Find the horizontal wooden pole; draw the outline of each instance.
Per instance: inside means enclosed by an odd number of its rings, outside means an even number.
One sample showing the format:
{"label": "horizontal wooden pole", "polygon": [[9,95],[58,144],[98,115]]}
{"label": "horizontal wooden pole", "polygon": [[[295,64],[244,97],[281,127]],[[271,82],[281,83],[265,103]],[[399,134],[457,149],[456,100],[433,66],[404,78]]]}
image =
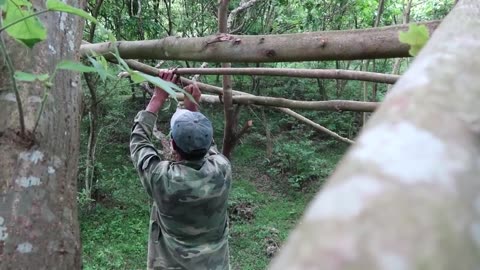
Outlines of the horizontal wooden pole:
{"label": "horizontal wooden pole", "polygon": [[177,68],[174,73],[181,75],[197,74],[204,75],[244,75],[267,76],[297,77],[302,78],[338,79],[347,80],[355,80],[390,84],[394,84],[401,76],[381,73],[335,69],[303,69],[281,68]]}
{"label": "horizontal wooden pole", "polygon": [[[395,25],[386,27],[351,30],[316,32],[293,34],[269,35],[235,35],[221,34],[204,37],[190,38],[168,37],[156,40],[107,42],[94,44],[82,44],[80,52],[84,56],[93,52],[110,57],[116,46],[121,57],[125,59],[148,59],[218,62],[248,62],[252,63],[269,62],[315,61],[330,60],[348,60],[405,57],[409,57],[409,46],[398,41],[398,32],[408,30],[408,25]],[[427,27],[431,34],[438,25],[439,20],[421,23]]]}
{"label": "horizontal wooden pole", "polygon": [[[234,104],[267,106],[270,107],[278,107],[294,109],[324,111],[346,111],[369,112],[373,112],[379,105],[379,103],[375,102],[350,101],[346,100],[313,101],[301,101],[282,98],[248,95],[234,95],[232,98]],[[221,103],[221,96],[202,94],[200,102],[211,103]],[[184,94],[177,94],[177,100],[184,100]]]}

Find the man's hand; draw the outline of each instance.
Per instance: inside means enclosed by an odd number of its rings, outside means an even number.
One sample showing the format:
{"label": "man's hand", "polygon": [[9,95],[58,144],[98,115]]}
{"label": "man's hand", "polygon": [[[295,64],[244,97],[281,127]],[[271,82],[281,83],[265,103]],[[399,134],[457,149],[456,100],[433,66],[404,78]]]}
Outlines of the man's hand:
{"label": "man's hand", "polygon": [[191,84],[184,88],[184,89],[187,93],[191,94],[194,99],[196,103],[195,103],[192,101],[186,95],[184,99],[184,104],[185,108],[191,111],[198,111],[199,107],[198,105],[200,101],[201,96],[201,92],[197,85],[194,83],[195,84]]}
{"label": "man's hand", "polygon": [[[160,109],[168,98],[169,94],[161,88],[159,87],[155,87],[154,93],[146,109],[146,111],[153,112],[151,113],[157,114]],[[159,77],[164,80],[169,82],[176,83],[178,82],[179,78],[176,74],[174,74],[173,70],[169,70],[165,71],[160,71],[159,73]]]}

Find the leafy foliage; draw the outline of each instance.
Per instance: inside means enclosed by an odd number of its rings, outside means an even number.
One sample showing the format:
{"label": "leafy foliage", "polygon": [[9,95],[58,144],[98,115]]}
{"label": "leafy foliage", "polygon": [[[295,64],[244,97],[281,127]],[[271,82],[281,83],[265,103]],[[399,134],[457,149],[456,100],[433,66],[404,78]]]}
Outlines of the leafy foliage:
{"label": "leafy foliage", "polygon": [[30,48],[31,48],[37,43],[46,39],[47,30],[37,17],[32,15],[34,14],[31,2],[23,0],[7,0],[6,5],[4,24],[7,26],[12,25],[6,29],[7,33],[12,37],[19,41]]}
{"label": "leafy foliage", "polygon": [[47,0],[46,3],[47,10],[51,11],[55,11],[64,12],[76,15],[81,17],[91,22],[96,23],[97,23],[97,20],[88,13],[84,11],[81,9],[75,8],[60,1],[56,0]]}
{"label": "leafy foliage", "polygon": [[96,72],[99,70],[96,68],[90,67],[78,62],[76,62],[69,60],[63,60],[57,64],[56,68],[62,70],[68,70],[80,72],[84,73],[85,72]]}
{"label": "leafy foliage", "polygon": [[423,25],[410,24],[408,32],[400,32],[399,34],[399,38],[400,42],[410,45],[410,49],[409,52],[411,56],[416,56],[422,48],[427,42],[429,38],[429,34],[428,29]]}
{"label": "leafy foliage", "polygon": [[299,189],[309,181],[322,178],[329,175],[330,171],[326,169],[325,162],[317,153],[312,141],[302,140],[295,142],[287,142],[275,145],[272,160],[268,162],[269,169],[268,171],[272,178],[286,178],[291,187]]}

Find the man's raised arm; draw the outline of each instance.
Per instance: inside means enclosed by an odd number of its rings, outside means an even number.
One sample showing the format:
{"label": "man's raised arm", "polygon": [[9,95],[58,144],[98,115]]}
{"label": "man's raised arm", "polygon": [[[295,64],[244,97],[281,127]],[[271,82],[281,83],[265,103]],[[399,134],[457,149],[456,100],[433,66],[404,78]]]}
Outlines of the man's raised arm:
{"label": "man's raised arm", "polygon": [[[135,118],[130,139],[130,152],[132,161],[140,176],[143,185],[150,196],[152,196],[152,177],[157,168],[157,165],[162,161],[163,157],[161,157],[151,141],[153,129],[157,118],[157,114],[169,96],[163,89],[156,87],[154,94],[145,110],[140,111]],[[159,74],[160,78],[167,81],[175,82],[176,78],[172,71],[167,71]]]}

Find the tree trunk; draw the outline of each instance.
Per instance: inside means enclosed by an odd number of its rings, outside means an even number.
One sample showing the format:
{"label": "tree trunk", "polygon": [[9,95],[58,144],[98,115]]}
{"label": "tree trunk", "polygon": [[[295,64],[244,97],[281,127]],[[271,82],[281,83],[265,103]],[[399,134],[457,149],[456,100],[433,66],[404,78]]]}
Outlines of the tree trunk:
{"label": "tree trunk", "polygon": [[[86,168],[85,169],[84,186],[87,196],[90,200],[92,194],[94,174],[95,162],[96,145],[97,141],[98,129],[98,111],[97,88],[97,83],[100,76],[89,73],[84,73],[84,78],[86,82],[90,95],[89,113],[88,113],[90,125],[89,126],[89,134],[87,146]],[[95,18],[97,18],[103,3],[103,0],[96,0],[94,9],[91,15]],[[93,42],[94,38],[96,24],[91,24],[88,42]]]}
{"label": "tree trunk", "polygon": [[[168,37],[158,40],[134,41],[120,41],[113,44],[109,42],[93,44],[85,44],[81,46],[81,55],[87,55],[92,51],[111,58],[112,46],[117,46],[120,55],[126,59],[147,59],[180,60],[218,62],[267,62],[333,60],[347,60],[400,57],[408,57],[409,46],[398,41],[398,32],[407,30],[409,25],[399,25],[386,27],[368,29],[318,32],[295,34],[247,36],[239,36],[222,34],[198,38],[188,38]],[[433,21],[424,23],[432,33],[440,21]]]}
{"label": "tree trunk", "polygon": [[262,120],[265,130],[265,137],[266,155],[267,159],[271,159],[273,154],[273,142],[271,134],[271,131],[268,119],[264,108],[261,109],[262,115]]}
{"label": "tree trunk", "polygon": [[91,198],[92,193],[93,189],[93,185],[95,161],[95,156],[97,139],[98,131],[98,101],[96,93],[96,85],[94,81],[94,77],[90,74],[85,73],[84,75],[90,95],[89,114],[88,112],[89,120],[89,134],[87,146],[86,169],[85,167],[84,187],[88,198]]}
{"label": "tree trunk", "polygon": [[[403,23],[405,24],[409,23],[412,3],[413,0],[408,0],[406,8],[404,5],[403,18]],[[402,58],[396,58],[393,67],[392,74],[395,75],[400,73],[401,62]]]}
{"label": "tree trunk", "polygon": [[[364,81],[363,84],[363,100],[365,103],[368,99],[368,86],[367,82]],[[362,117],[362,126],[366,126],[365,125],[367,121],[367,117],[368,117],[366,112],[363,112]],[[365,60],[363,64],[363,66],[364,72],[368,72],[369,62],[369,60]]]}
{"label": "tree trunk", "polygon": [[[378,6],[377,12],[375,20],[373,27],[376,28],[379,26],[383,13],[385,1],[384,0],[380,0]],[[364,88],[363,95],[364,101],[368,101],[368,85],[365,81],[363,86]],[[374,83],[372,87],[372,101],[376,101],[376,93],[377,85]],[[364,126],[369,116],[369,114],[364,112],[363,115],[363,124]],[[373,60],[372,71],[375,72],[376,70],[376,63],[375,59]],[[369,62],[371,60],[366,60],[365,69],[366,72],[368,72]]]}
{"label": "tree trunk", "polygon": [[270,269],[342,269],[346,270],[387,269],[433,269],[437,270],[474,269],[480,265],[480,170],[479,162],[480,150],[479,138],[480,132],[480,55],[471,52],[480,52],[480,3],[476,0],[461,0],[445,19],[404,75],[387,96],[385,101],[369,122],[353,146],[345,156],[326,185],[308,207],[304,215],[278,256],[272,263]]}
{"label": "tree trunk", "polygon": [[317,78],[317,83],[319,91],[319,96],[320,100],[324,101],[328,100],[328,97],[326,89],[322,80]]}
{"label": "tree trunk", "polygon": [[[19,127],[17,103],[14,98],[10,73],[0,60],[0,83],[7,91],[0,91],[0,256],[0,269],[81,269],[81,248],[76,203],[76,182],[78,163],[81,86],[79,74],[67,71],[58,71],[51,87],[47,88],[40,82],[18,83],[25,118],[26,136],[19,136]],[[31,50],[15,42],[2,33],[7,42],[7,53],[11,58],[15,69],[27,72],[52,74],[58,61],[67,59],[78,60],[78,53],[83,31],[83,20],[76,16],[51,12],[39,17],[48,30],[47,40],[38,44]],[[48,92],[43,111],[39,118],[38,126],[34,133],[35,122],[39,113],[44,90]],[[35,10],[44,10],[44,1],[32,0]],[[84,1],[65,1],[82,9]]]}
{"label": "tree trunk", "polygon": [[[234,146],[234,142],[235,134],[234,130],[235,126],[235,120],[233,104],[232,99],[232,80],[231,75],[223,75],[222,83],[223,89],[224,116],[225,122],[222,153],[229,159]],[[218,27],[220,35],[228,33],[227,25],[228,11],[228,6],[229,0],[219,0],[218,17]],[[230,68],[232,64],[228,63],[222,63],[222,68]]]}

